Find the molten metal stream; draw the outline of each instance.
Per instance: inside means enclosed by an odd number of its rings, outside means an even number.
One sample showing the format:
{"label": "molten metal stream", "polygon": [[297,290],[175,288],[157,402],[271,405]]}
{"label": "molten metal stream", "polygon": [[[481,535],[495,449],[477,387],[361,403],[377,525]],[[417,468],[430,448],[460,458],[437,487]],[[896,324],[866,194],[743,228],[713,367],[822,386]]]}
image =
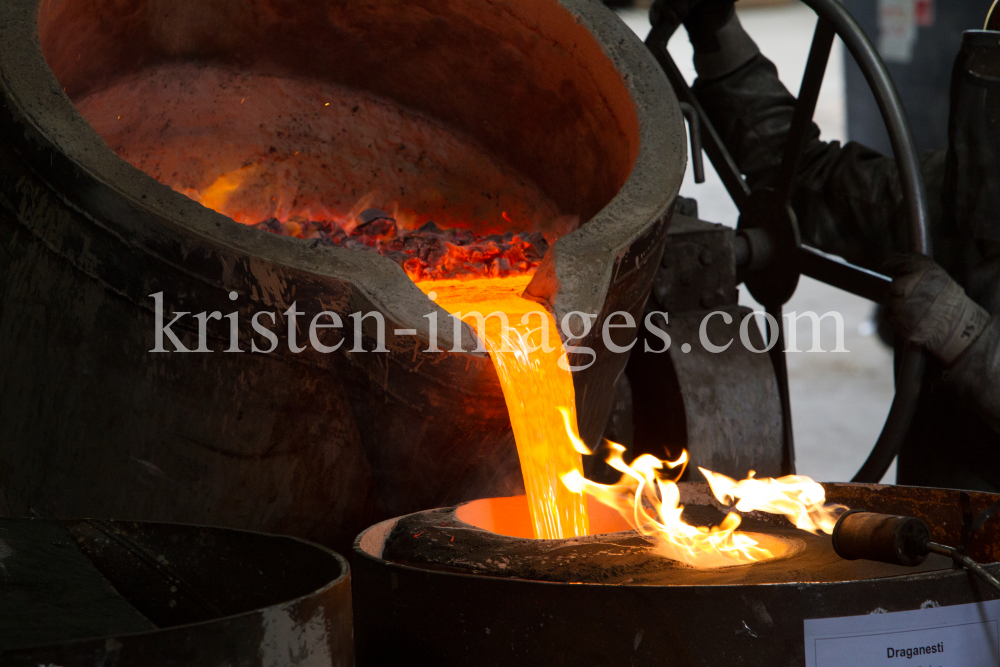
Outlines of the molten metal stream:
{"label": "molten metal stream", "polygon": [[[420,280],[416,285],[449,312],[473,325],[490,355],[500,379],[516,443],[535,537],[543,539],[560,539],[588,535],[587,494],[619,512],[638,532],[653,539],[663,555],[701,569],[747,563],[776,556],[746,534],[737,533],[741,517],[731,511],[721,525],[710,528],[692,526],[683,521],[679,490],[674,481],[683,473],[687,453],[674,463],[643,454],[628,465],[622,458],[626,448],[609,442],[608,464],[623,474],[616,485],[600,485],[583,477],[582,454],[592,454],[578,434],[574,386],[554,317],[540,305],[521,296],[530,281],[535,256],[511,263],[509,252],[502,257],[510,266],[499,268],[521,274],[453,280]],[[701,469],[719,502],[725,505],[735,502],[737,511],[762,511],[785,515],[799,528],[812,532],[831,532],[842,507],[825,505],[824,488],[806,477],[790,476],[774,480],[749,479],[738,481]],[[246,177],[242,170],[224,175],[202,192],[189,194],[205,205],[221,211]],[[485,258],[452,245],[442,263],[443,268],[458,266],[486,270]]]}
{"label": "molten metal stream", "polygon": [[[416,284],[446,310],[474,326],[490,354],[502,386],[517,447],[532,520],[536,537],[544,539],[569,538],[588,534],[586,503],[583,493],[571,491],[561,480],[566,475],[574,472],[582,477],[582,460],[573,433],[567,431],[567,421],[576,429],[575,394],[571,373],[559,363],[564,354],[555,320],[542,306],[520,296],[530,281],[530,275],[502,278],[423,281]],[[505,334],[504,317],[510,325]],[[565,421],[561,408],[569,414]]]}
{"label": "molten metal stream", "polygon": [[[663,556],[703,569],[750,563],[776,556],[749,535],[738,532],[740,515],[731,511],[720,526],[709,528],[688,525],[682,518],[679,489],[674,480],[680,477],[688,460],[686,453],[674,463],[643,454],[629,465],[621,458],[626,448],[609,442],[608,464],[623,474],[618,485],[602,485],[583,478],[581,454],[591,454],[578,435],[573,378],[566,364],[554,317],[541,306],[520,296],[532,278],[528,275],[510,277],[423,281],[416,285],[445,309],[475,327],[490,354],[502,386],[519,455],[535,536],[546,540],[588,535],[586,494],[617,510],[637,531],[653,539]],[[826,505],[822,486],[805,477],[789,476],[778,479],[747,479],[739,481],[700,468],[721,504],[736,502],[735,510],[781,513],[803,531],[831,532],[842,507]]]}

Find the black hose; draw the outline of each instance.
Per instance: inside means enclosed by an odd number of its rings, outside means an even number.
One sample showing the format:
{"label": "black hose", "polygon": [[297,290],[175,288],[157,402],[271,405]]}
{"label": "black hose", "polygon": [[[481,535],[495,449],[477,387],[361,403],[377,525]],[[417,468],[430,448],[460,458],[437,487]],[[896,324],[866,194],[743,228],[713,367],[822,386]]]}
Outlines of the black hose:
{"label": "black hose", "polygon": [[986,583],[1000,593],[1000,582],[980,565],[954,548],[928,541],[924,546],[927,552],[941,555],[949,557]]}

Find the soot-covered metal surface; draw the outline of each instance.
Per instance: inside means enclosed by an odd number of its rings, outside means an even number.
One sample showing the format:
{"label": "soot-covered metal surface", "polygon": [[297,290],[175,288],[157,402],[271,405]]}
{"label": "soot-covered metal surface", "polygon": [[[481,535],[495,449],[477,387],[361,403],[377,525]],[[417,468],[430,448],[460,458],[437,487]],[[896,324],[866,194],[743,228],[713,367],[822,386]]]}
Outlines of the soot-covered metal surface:
{"label": "soot-covered metal surface", "polygon": [[299,665],[314,667],[352,667],[353,655],[350,577],[347,561],[330,550],[297,539],[233,530],[179,525],[89,520],[0,519],[0,664],[9,667],[114,665],[118,667],[201,667]]}
{"label": "soot-covered metal surface", "polygon": [[[795,529],[786,520],[759,513],[744,516],[739,528],[778,556],[757,563],[702,570],[662,557],[652,542],[632,531],[590,536],[568,540],[537,540],[507,536],[478,529],[460,520],[452,508],[405,516],[397,521],[386,539],[382,557],[395,563],[443,568],[449,571],[483,574],[493,576],[571,583],[654,585],[736,585],[850,581],[949,569],[952,561],[940,556],[930,558],[919,568],[914,569],[867,561],[847,561],[835,554],[829,535],[816,535]],[[685,521],[693,525],[719,525],[725,516],[714,507],[687,505],[684,514]]]}

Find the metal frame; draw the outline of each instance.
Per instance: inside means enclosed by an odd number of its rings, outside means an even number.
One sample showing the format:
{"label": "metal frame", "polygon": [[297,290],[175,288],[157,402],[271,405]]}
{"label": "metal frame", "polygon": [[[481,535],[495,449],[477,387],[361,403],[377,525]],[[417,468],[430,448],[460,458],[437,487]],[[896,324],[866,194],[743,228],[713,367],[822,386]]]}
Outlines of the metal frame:
{"label": "metal frame", "polygon": [[[772,348],[771,357],[778,380],[784,418],[784,472],[794,473],[794,445],[785,354],[782,307],[794,294],[800,275],[806,275],[871,300],[884,302],[891,279],[836,259],[802,244],[797,223],[789,202],[794,180],[806,141],[835,36],[839,35],[862,71],[875,96],[888,131],[900,173],[912,241],[911,251],[931,256],[932,250],[929,228],[929,211],[916,147],[899,95],[882,59],[857,22],[837,0],[803,0],[819,17],[778,176],[774,189],[751,191],[693,91],[687,84],[666,48],[674,28],[664,23],[654,27],[646,42],[668,77],[680,101],[697,111],[704,148],[741,214],[739,224],[746,246],[744,256],[752,263],[745,282],[752,293],[779,322],[778,343]],[[899,450],[917,406],[925,363],[923,351],[908,345],[902,352],[895,397],[882,432],[872,452],[853,482],[879,482]]]}

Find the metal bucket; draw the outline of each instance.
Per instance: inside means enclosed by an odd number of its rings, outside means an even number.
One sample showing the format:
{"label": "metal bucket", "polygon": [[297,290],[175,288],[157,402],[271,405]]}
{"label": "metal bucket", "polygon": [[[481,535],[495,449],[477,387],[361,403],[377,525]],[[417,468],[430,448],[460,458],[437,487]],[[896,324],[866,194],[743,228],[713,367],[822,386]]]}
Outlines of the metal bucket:
{"label": "metal bucket", "polygon": [[0,664],[10,667],[115,665],[121,667],[196,667],[302,665],[313,667],[350,667],[353,663],[351,587],[348,563],[333,551],[295,539],[233,530],[165,524],[80,520],[24,520],[0,520]]}

